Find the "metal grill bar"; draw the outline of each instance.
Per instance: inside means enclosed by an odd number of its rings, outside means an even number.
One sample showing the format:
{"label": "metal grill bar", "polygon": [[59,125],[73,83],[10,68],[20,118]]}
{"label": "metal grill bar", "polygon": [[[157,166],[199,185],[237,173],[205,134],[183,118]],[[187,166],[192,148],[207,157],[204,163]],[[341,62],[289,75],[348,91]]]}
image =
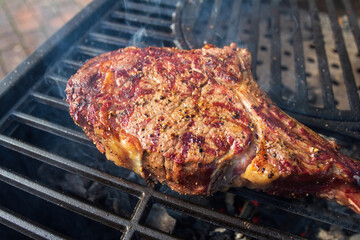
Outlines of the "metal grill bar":
{"label": "metal grill bar", "polygon": [[103,172],[67,159],[54,154],[48,152],[41,149],[0,134],[0,144],[10,149],[18,152],[30,157],[51,165],[73,173],[78,174],[95,181],[101,182],[107,185],[121,189],[133,195],[139,195],[143,192],[145,188],[140,186],[140,185],[129,182],[121,178],[119,178]]}
{"label": "metal grill bar", "polygon": [[207,30],[207,34],[205,38],[205,41],[208,43],[213,43],[213,40],[215,36],[214,32],[217,27],[217,22],[220,10],[220,5],[221,7],[222,0],[215,0],[214,4],[213,4],[210,17],[208,23]]}
{"label": "metal grill bar", "polygon": [[144,7],[153,6],[155,6],[159,8],[168,8],[170,9],[175,7],[177,3],[177,1],[169,0],[160,0],[162,1],[156,0],[137,0],[132,2],[136,2],[140,4],[143,4]]}
{"label": "metal grill bar", "polygon": [[262,239],[303,239],[287,233],[280,232],[280,231],[256,225],[244,220],[222,214],[194,204],[157,192],[150,188],[129,182],[125,180],[72,161],[21,142],[3,135],[0,135],[0,144],[13,150],[52,165],[90,179],[96,181],[100,182],[109,186],[121,189],[133,195],[140,195],[140,193],[147,193],[154,197],[157,201],[173,208],[179,211],[185,212],[197,218],[201,217],[203,219],[225,227],[229,227],[234,230],[242,232],[247,235]]}
{"label": "metal grill bar", "polygon": [[289,202],[275,197],[272,197],[263,193],[259,193],[245,188],[241,189],[235,189],[231,191],[236,194],[243,197],[256,200],[263,204],[275,207],[291,213],[295,214],[316,220],[322,222],[338,226],[356,232],[360,232],[360,220],[350,216],[336,212],[330,211],[326,209],[321,209],[314,207],[310,205],[307,205],[302,202],[298,201],[293,201]]}
{"label": "metal grill bar", "polygon": [[[127,226],[128,229],[134,228],[137,231],[142,232],[158,239],[175,239],[168,235],[152,229],[151,230],[139,225],[135,221],[135,225],[130,221],[111,213],[100,209],[91,205],[78,200],[31,181],[24,177],[4,169],[0,168],[0,180],[44,199],[53,203],[58,204],[70,210],[75,212],[111,227],[118,229],[121,229]],[[63,165],[68,164],[77,169],[87,169],[94,173],[94,171],[98,173],[97,175],[107,175],[107,178],[115,178],[112,176],[98,171],[57,156],[53,155],[54,161],[58,160],[59,165]],[[36,154],[36,152],[50,155],[52,155],[46,152],[16,141],[2,135],[0,135],[0,142],[4,143],[2,140],[6,139],[11,141],[17,142],[19,146],[23,145],[25,151],[28,150]],[[128,183],[132,187],[126,188],[127,192],[134,193],[135,186],[141,187],[140,185]],[[52,164],[47,160],[41,159],[33,155],[22,152],[24,154],[47,163]],[[89,173],[90,174],[80,174],[85,177],[91,176],[90,179],[97,181],[98,180],[93,174]],[[115,183],[117,187],[124,190],[124,184]],[[106,184],[108,181],[105,176],[100,181]],[[139,211],[139,204],[134,211]],[[59,163],[59,161],[66,161],[63,163]],[[117,178],[121,183],[122,179]],[[70,172],[79,173],[76,171],[72,171]],[[64,169],[70,171],[69,169],[63,168]],[[139,193],[134,194],[139,196]],[[54,166],[58,166],[55,163]],[[142,192],[144,191],[144,186]]]}
{"label": "metal grill bar", "polygon": [[242,3],[243,1],[241,0],[237,0],[239,1],[234,1],[233,4],[232,9],[231,16],[227,32],[225,43],[227,44],[231,43],[232,39],[236,39],[235,38],[237,34],[240,23],[240,19],[239,16],[241,8]]}
{"label": "metal grill bar", "polygon": [[325,51],[324,44],[323,36],[319,18],[318,11],[316,4],[316,1],[309,0],[308,2],[310,10],[311,21],[312,27],[312,34],[314,39],[314,43],[317,56],[318,65],[320,80],[322,85],[324,109],[331,111],[335,111],[335,103],[330,74],[328,64],[327,56]]}
{"label": "metal grill bar", "polygon": [[209,209],[193,204],[174,197],[168,196],[164,198],[162,194],[155,191],[151,191],[151,193],[156,200],[161,203],[165,204],[179,211],[186,212],[194,217],[198,218],[200,217],[221,226],[225,227],[230,228],[234,231],[238,231],[242,232],[251,237],[258,239],[304,239],[293,235],[292,234],[281,232],[277,230],[260,226],[245,220],[223,214],[213,211],[209,211]]}
{"label": "metal grill bar", "polygon": [[[360,134],[358,129],[357,129],[359,125],[358,122],[349,122],[337,121],[320,119],[318,120],[310,118],[312,117],[305,116],[302,114],[290,113],[290,115],[296,119],[301,122],[310,124],[315,128],[322,128],[325,126],[331,126],[331,131],[335,131],[347,136],[348,137],[352,137],[355,139],[360,139]],[[344,120],[348,119],[344,116]],[[348,116],[349,118],[352,116]],[[347,113],[349,112],[344,112]]]}
{"label": "metal grill bar", "polygon": [[[170,8],[175,8],[175,7],[178,3],[177,1],[169,0],[165,0],[161,2],[163,3],[158,6],[161,7],[162,7],[163,4],[163,7]],[[153,3],[158,4],[158,0],[152,0]]]}
{"label": "metal grill bar", "polygon": [[90,32],[88,36],[94,40],[97,41],[107,44],[111,44],[120,47],[124,47],[128,45],[129,41],[128,39],[117,37],[107,35],[99,33],[94,32]]}
{"label": "metal grill bar", "polygon": [[335,8],[334,4],[332,0],[326,0],[327,7],[334,38],[335,39],[336,47],[339,56],[345,83],[348,95],[349,102],[351,110],[354,111],[360,112],[360,103],[359,96],[357,92],[357,89],[354,78],[351,65],[346,47],[345,46],[344,40],[341,29],[339,25]]}
{"label": "metal grill bar", "polygon": [[61,82],[59,83],[67,84],[68,79],[64,77],[58,75],[52,74],[50,74],[45,77],[48,78],[56,82]]}
{"label": "metal grill bar", "polygon": [[259,21],[260,17],[259,16],[260,4],[260,0],[256,0],[252,1],[252,9],[251,28],[251,34],[248,46],[248,48],[252,55],[252,71],[256,80],[257,76],[256,78],[257,55],[258,44],[259,32]]}
{"label": "metal grill bar", "polygon": [[[199,4],[201,7],[200,6],[197,12],[196,10],[196,22],[195,20],[192,26],[187,26],[188,29],[198,29],[201,24],[200,17],[203,11],[205,13],[203,5],[204,7],[206,3],[207,2],[201,1],[200,0]],[[192,37],[190,38],[195,40],[194,41],[201,45],[203,45],[203,41],[199,40],[192,31],[188,31],[190,36]],[[195,47],[191,42],[187,41],[186,41],[190,48],[191,49]],[[182,36],[183,33],[179,31],[179,32],[178,36]],[[179,20],[179,22],[181,18],[180,14],[177,14]],[[183,4],[187,4],[189,3],[185,3]],[[179,47],[181,47],[180,45]]]}
{"label": "metal grill bar", "polygon": [[242,16],[247,16],[246,13],[248,6],[246,5],[250,4],[244,0],[239,0],[242,2],[240,6],[239,14],[240,18],[238,20],[238,27],[235,31],[237,32],[236,38],[231,39],[236,41],[235,42],[239,44],[242,48],[243,47],[245,43],[243,35],[244,34],[244,30],[243,29],[246,24],[245,21],[249,20],[248,19],[247,17],[240,17]]}
{"label": "metal grill bar", "polygon": [[[155,14],[161,13],[162,15],[166,15],[170,17],[171,17],[174,11],[172,8],[167,8],[159,6],[155,6],[147,4],[142,3],[138,3],[126,1],[124,5],[125,10],[135,10],[144,11],[146,8],[146,12],[148,13]],[[174,2],[176,2],[175,0]]]}
{"label": "metal grill bar", "polygon": [[[107,21],[102,21],[102,27],[109,29],[114,30],[118,32],[123,32],[132,34],[136,34],[139,30],[139,28],[137,27],[129,26],[125,24],[115,23],[114,23]],[[149,37],[160,40],[165,40],[171,42],[173,41],[173,37],[169,34],[164,32],[150,29],[145,29],[146,35],[148,37]]]}
{"label": "metal grill bar", "polygon": [[[137,211],[133,214],[132,219],[132,224],[137,226],[138,227],[142,225],[139,225],[140,220],[144,212],[146,211],[148,202],[149,202],[150,196],[149,194],[144,193],[139,201],[137,205]],[[134,233],[135,229],[136,228],[130,228],[126,229],[128,230],[124,235],[123,240],[130,240]]]}
{"label": "metal grill bar", "polygon": [[22,216],[2,207],[0,207],[0,223],[1,223],[17,231],[34,239],[53,239],[55,240],[70,239],[69,237],[62,234],[60,234],[52,230],[50,230],[45,227],[31,221],[31,220],[27,219],[23,216]]}
{"label": "metal grill bar", "polygon": [[70,66],[77,70],[84,64],[84,62],[71,60],[69,59],[64,59],[63,62],[69,66]]}
{"label": "metal grill bar", "polygon": [[26,114],[19,112],[16,111],[12,113],[12,117],[16,120],[20,122],[22,122],[28,125],[39,129],[59,136],[75,141],[81,143],[85,143],[93,147],[94,146],[87,136],[84,133],[76,131],[48,121]]}
{"label": "metal grill bar", "polygon": [[[291,0],[290,2],[292,11],[295,18],[296,24],[296,29],[292,40],[293,42],[294,51],[295,71],[296,86],[297,92],[296,96],[298,100],[297,102],[301,102],[301,105],[296,107],[304,112],[306,112],[308,105],[308,100],[307,102],[308,97],[307,86],[305,74],[305,70],[304,53],[303,49],[302,36],[300,24],[300,19],[299,12],[296,0]],[[306,102],[301,100],[306,99]]]}
{"label": "metal grill bar", "polygon": [[[2,168],[0,168],[0,180],[1,180],[13,186],[35,195],[46,200],[55,204],[59,204],[64,207],[72,211],[99,222],[113,228],[125,231],[124,227],[128,226],[127,229],[132,229],[146,233],[150,234],[157,239],[176,239],[166,234],[162,233],[156,230],[151,229],[147,229],[144,227],[140,227],[136,224],[134,224],[130,221],[121,217],[104,210],[98,208],[94,206],[66,195],[34,182],[28,179],[10,171]],[[139,204],[135,211],[139,211]],[[146,202],[146,198],[145,201],[140,202]]]}
{"label": "metal grill bar", "polygon": [[30,95],[36,100],[44,104],[52,106],[58,108],[62,110],[68,111],[69,107],[69,105],[65,102],[57,98],[53,97],[43,94],[35,92],[34,92]]}
{"label": "metal grill bar", "polygon": [[345,9],[346,14],[348,15],[350,26],[354,36],[354,40],[355,40],[357,47],[359,53],[360,51],[360,31],[356,16],[354,13],[353,8],[350,1],[348,0],[343,0],[343,2]]}
{"label": "metal grill bar", "polygon": [[[176,240],[180,239],[173,236],[169,235],[165,233],[161,233],[155,230],[147,228],[146,227],[141,225],[133,224],[134,225],[130,225],[129,227],[122,238],[122,240],[126,240],[135,239],[132,237],[135,231],[138,232],[139,232],[150,237],[150,239],[163,239]],[[129,234],[126,233],[129,231]]]}
{"label": "metal grill bar", "polygon": [[90,218],[96,221],[103,223],[108,226],[112,227],[116,229],[123,229],[123,227],[130,224],[130,221],[109,212],[103,210],[91,205],[66,195],[34,182],[28,179],[10,171],[6,169],[0,168],[0,179],[5,182],[13,186],[35,195],[53,203],[58,204],[70,210]]}
{"label": "metal grill bar", "polygon": [[277,1],[273,1],[271,2],[272,12],[272,28],[271,37],[272,35],[271,42],[271,80],[270,84],[272,85],[270,93],[272,95],[273,99],[275,98],[279,98],[278,96],[281,91],[281,56],[280,33],[280,29],[281,25],[280,21],[278,3]]}
{"label": "metal grill bar", "polygon": [[101,54],[105,53],[107,52],[101,49],[96,48],[83,45],[78,45],[77,48],[80,52],[84,53],[90,56],[95,57]]}
{"label": "metal grill bar", "polygon": [[114,11],[111,15],[112,17],[121,19],[125,19],[127,21],[131,21],[146,24],[150,24],[156,26],[166,27],[170,26],[172,22],[171,21],[159,18],[150,17],[142,15],[127,13],[126,11],[124,12],[118,11]]}

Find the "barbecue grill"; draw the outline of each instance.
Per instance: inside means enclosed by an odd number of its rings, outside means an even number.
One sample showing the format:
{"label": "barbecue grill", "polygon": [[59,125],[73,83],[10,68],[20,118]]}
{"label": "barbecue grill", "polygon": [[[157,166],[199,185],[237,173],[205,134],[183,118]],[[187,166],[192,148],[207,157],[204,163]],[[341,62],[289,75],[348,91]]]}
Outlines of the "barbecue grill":
{"label": "barbecue grill", "polygon": [[[67,238],[173,239],[193,237],[223,239],[227,236],[239,239],[300,239],[314,236],[311,230],[314,226],[327,229],[334,225],[348,235],[360,232],[360,217],[349,210],[336,204],[310,197],[300,200],[289,200],[246,189],[233,189],[226,193],[218,193],[210,197],[196,197],[182,196],[159,184],[148,185],[134,173],[116,166],[105,159],[70,118],[64,92],[66,82],[86,60],[102,53],[131,45],[190,48],[201,47],[205,42],[222,46],[235,41],[239,46],[248,48],[253,53],[252,66],[255,77],[260,85],[280,107],[305,124],[329,136],[336,137],[346,146],[356,148],[360,138],[360,108],[359,97],[360,75],[360,32],[356,10],[360,11],[360,4],[356,2],[327,0],[320,4],[313,1],[268,1],[264,0],[246,1],[215,0],[207,1],[149,1],[141,0],[113,1],[97,0],[89,5],[0,82],[0,193],[0,231],[8,238],[62,239]],[[289,219],[296,219],[298,227],[293,229],[288,225]],[[272,220],[266,222],[266,215]]]}

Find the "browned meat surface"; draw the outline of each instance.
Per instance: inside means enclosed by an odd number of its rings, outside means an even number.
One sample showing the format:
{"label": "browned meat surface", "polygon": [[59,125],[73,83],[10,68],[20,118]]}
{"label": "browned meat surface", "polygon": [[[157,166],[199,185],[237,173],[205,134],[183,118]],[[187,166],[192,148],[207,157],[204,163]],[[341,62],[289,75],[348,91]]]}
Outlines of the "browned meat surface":
{"label": "browned meat surface", "polygon": [[335,143],[328,141],[286,114],[274,105],[253,79],[250,68],[251,56],[246,49],[237,48],[234,43],[222,49],[207,45],[203,48],[189,51],[172,48],[162,48],[150,47],[143,49],[131,47],[104,54],[90,60],[69,80],[66,90],[71,116],[106,157],[117,165],[133,170],[145,178],[164,183],[181,194],[208,194],[231,187],[245,187],[262,189],[268,193],[290,197],[300,197],[307,194],[334,200],[360,213],[360,163],[340,153]]}

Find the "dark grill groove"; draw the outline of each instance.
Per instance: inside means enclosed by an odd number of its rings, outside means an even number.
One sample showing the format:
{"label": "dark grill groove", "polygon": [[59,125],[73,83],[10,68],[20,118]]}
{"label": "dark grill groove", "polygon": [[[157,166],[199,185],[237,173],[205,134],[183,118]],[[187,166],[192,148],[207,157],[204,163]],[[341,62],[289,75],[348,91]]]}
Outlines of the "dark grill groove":
{"label": "dark grill groove", "polygon": [[314,37],[314,43],[316,51],[318,58],[318,67],[320,75],[320,79],[322,84],[324,108],[331,111],[335,111],[335,102],[331,84],[331,79],[329,71],[327,58],[326,53],[324,47],[324,43],[323,38],[318,11],[317,7],[314,1],[308,0],[311,13],[312,29],[312,33]]}
{"label": "dark grill groove", "polygon": [[326,0],[326,2],[329,14],[331,25],[333,32],[336,45],[337,52],[339,53],[340,62],[341,62],[344,79],[349,99],[349,103],[352,111],[360,112],[360,102],[357,88],[355,82],[353,74],[351,65],[341,30],[337,20],[337,17],[335,7],[332,1]]}

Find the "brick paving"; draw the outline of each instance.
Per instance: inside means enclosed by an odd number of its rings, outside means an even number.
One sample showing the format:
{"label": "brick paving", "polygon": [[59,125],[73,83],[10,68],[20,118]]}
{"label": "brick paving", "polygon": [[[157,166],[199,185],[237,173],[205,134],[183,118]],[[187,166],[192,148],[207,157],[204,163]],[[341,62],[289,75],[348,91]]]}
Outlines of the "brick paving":
{"label": "brick paving", "polygon": [[24,58],[30,54],[42,44],[46,40],[74,16],[78,12],[91,2],[91,0],[0,0],[0,81],[9,72],[24,60]]}

